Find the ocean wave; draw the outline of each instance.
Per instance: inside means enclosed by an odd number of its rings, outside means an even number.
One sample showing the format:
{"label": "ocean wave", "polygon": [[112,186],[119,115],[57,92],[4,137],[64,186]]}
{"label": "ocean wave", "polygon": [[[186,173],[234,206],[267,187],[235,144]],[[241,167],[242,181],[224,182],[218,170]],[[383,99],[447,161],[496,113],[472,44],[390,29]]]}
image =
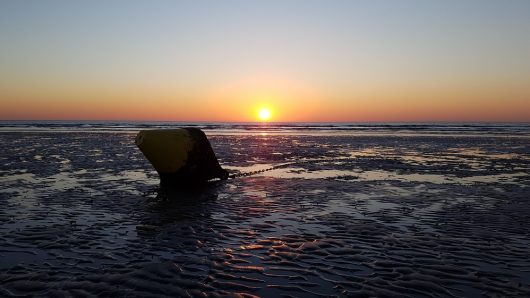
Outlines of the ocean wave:
{"label": "ocean wave", "polygon": [[457,134],[522,135],[530,136],[530,123],[339,123],[335,122],[325,123],[298,122],[294,123],[268,123],[246,122],[173,122],[151,121],[142,122],[136,121],[0,121],[0,132],[21,131],[100,132],[133,132],[144,129],[167,129],[183,127],[196,127],[212,133],[251,133],[255,132],[286,133],[317,132],[362,134],[367,133],[386,133],[391,134],[402,133]]}

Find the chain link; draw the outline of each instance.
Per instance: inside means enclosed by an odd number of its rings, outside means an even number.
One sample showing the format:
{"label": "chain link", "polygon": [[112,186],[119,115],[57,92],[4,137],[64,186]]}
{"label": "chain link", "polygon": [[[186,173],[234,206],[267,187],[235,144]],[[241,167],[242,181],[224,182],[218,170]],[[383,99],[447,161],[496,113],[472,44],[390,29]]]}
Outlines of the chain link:
{"label": "chain link", "polygon": [[229,175],[228,179],[233,179],[241,177],[246,177],[273,170],[277,169],[284,168],[294,165],[298,165],[310,163],[321,162],[331,162],[348,161],[352,161],[358,159],[353,157],[346,157],[342,158],[329,158],[311,159],[307,159],[290,162],[277,165],[268,168],[247,172],[238,173]]}

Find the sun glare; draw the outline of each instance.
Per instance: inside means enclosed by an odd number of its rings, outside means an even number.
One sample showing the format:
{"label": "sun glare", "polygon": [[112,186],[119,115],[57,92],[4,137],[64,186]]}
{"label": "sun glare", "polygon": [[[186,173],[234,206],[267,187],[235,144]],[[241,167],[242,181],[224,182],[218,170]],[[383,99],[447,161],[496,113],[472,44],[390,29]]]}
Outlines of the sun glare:
{"label": "sun glare", "polygon": [[270,109],[266,108],[260,108],[258,112],[258,118],[262,121],[268,121],[271,117],[271,113]]}

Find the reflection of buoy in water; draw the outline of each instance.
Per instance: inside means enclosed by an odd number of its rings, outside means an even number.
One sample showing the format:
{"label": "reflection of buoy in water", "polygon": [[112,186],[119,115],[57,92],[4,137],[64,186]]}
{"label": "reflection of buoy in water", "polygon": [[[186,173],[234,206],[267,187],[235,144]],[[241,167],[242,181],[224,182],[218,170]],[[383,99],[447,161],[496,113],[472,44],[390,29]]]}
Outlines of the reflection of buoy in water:
{"label": "reflection of buoy in water", "polygon": [[197,184],[214,178],[227,179],[229,173],[220,166],[213,150],[204,132],[197,128],[182,128],[180,129],[148,130],[140,131],[136,137],[135,142],[145,156],[150,162],[159,174],[162,186],[184,186],[190,184]]}

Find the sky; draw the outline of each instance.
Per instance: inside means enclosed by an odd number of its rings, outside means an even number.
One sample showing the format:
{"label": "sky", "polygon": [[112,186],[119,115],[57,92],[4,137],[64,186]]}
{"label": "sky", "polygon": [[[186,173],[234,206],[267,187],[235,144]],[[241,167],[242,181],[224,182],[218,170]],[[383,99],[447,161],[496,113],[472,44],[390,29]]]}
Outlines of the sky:
{"label": "sky", "polygon": [[417,0],[315,1],[311,0],[251,1],[176,1],[80,1],[0,0],[0,119],[57,120],[256,121],[260,109],[269,108],[272,121],[342,121],[349,122],[390,121],[475,121],[530,122],[530,0],[497,1],[483,0]]}

